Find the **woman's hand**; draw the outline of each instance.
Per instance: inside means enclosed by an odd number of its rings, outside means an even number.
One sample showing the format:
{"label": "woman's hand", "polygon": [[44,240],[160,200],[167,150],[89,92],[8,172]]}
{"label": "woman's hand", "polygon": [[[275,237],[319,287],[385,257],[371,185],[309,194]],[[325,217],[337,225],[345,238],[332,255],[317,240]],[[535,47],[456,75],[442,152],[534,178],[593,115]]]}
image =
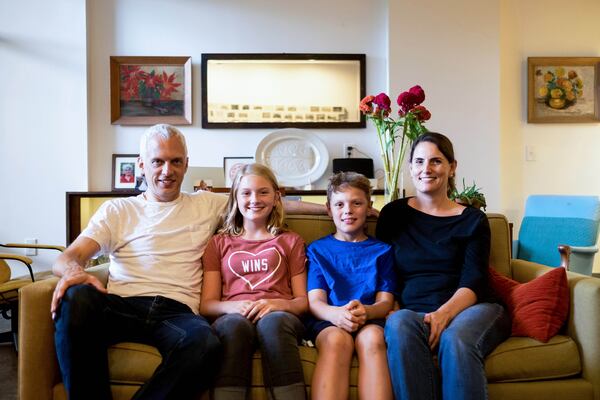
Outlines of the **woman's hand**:
{"label": "woman's hand", "polygon": [[468,307],[476,303],[477,297],[474,291],[468,288],[463,287],[458,289],[452,297],[435,311],[431,313],[426,314],[424,318],[424,322],[430,325],[430,331],[429,344],[432,349],[438,345],[440,337],[442,333],[454,318],[458,314]]}
{"label": "woman's hand", "polygon": [[430,334],[428,342],[430,347],[432,350],[438,345],[440,337],[442,333],[446,328],[452,319],[452,317],[449,312],[439,309],[431,313],[426,314],[424,318],[424,322],[430,325]]}

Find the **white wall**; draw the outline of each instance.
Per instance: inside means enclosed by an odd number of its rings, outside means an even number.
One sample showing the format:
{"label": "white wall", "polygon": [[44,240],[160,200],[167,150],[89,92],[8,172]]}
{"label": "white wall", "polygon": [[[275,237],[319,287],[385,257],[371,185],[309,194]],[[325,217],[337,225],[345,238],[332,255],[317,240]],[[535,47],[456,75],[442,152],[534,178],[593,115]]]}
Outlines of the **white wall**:
{"label": "white wall", "polygon": [[[365,2],[337,0],[328,1],[224,0],[120,0],[88,1],[80,0],[56,0],[49,5],[40,0],[4,1],[0,21],[0,73],[6,78],[0,96],[0,185],[13,188],[17,195],[0,197],[0,241],[19,241],[31,236],[52,243],[63,243],[65,234],[64,195],[65,191],[87,190],[89,168],[89,190],[109,190],[112,153],[137,153],[137,141],[144,127],[125,127],[109,125],[109,55],[191,55],[193,60],[193,125],[182,127],[189,141],[191,165],[221,167],[223,156],[251,156],[257,144],[271,130],[204,130],[200,128],[200,57],[203,52],[324,52],[367,53],[367,93],[389,92],[392,97],[415,84],[422,84],[428,96],[425,103],[433,115],[427,127],[448,134],[454,141],[459,162],[459,179],[463,176],[482,185],[491,206],[487,210],[505,212],[511,221],[519,223],[525,197],[532,193],[561,193],[600,194],[600,156],[600,124],[526,124],[526,57],[531,56],[600,56],[599,2],[595,0],[572,0],[566,15],[564,4],[557,0],[492,0],[484,2],[473,0],[414,2],[403,0]],[[365,130],[314,130],[327,144],[332,157],[342,156],[341,143],[354,143],[380,166],[374,130],[370,123]],[[534,145],[538,161],[524,162],[524,144]]]}
{"label": "white wall", "polygon": [[515,53],[519,55],[521,70],[521,82],[505,82],[510,86],[519,88],[520,115],[510,114],[510,120],[521,122],[520,126],[524,145],[533,145],[536,153],[536,161],[528,162],[521,158],[524,180],[522,189],[525,196],[536,193],[579,194],[587,194],[600,195],[600,180],[597,175],[600,170],[600,123],[582,124],[527,124],[526,119],[526,69],[527,57],[558,56],[600,56],[600,25],[597,20],[600,13],[600,3],[596,0],[578,0],[569,2],[566,15],[564,2],[557,0],[530,0],[526,2],[511,0],[513,21],[512,26],[520,39],[516,44]]}
{"label": "white wall", "polygon": [[499,93],[500,60],[499,45],[499,15],[498,1],[460,0],[453,1],[435,0],[424,2],[402,0],[390,2],[389,64],[391,93],[395,99],[398,94],[417,84],[421,85],[426,93],[425,105],[433,115],[426,125],[429,130],[440,132],[448,136],[453,142],[458,163],[457,182],[460,189],[463,176],[469,185],[474,179],[478,186],[482,187],[488,202],[488,211],[497,211],[501,208],[500,199],[500,175],[499,126],[500,116]]}
{"label": "white wall", "polygon": [[[22,0],[15,2],[3,0],[0,15],[0,75],[3,83],[0,92],[0,184],[2,188],[0,199],[0,242],[21,242],[26,238],[37,238],[40,243],[65,244],[65,191],[87,190],[86,32],[85,0],[57,0],[50,2],[35,0]],[[35,269],[46,269],[57,254],[45,252],[35,258]],[[26,269],[15,262],[12,275],[26,274]]]}
{"label": "white wall", "polygon": [[[112,126],[109,119],[109,56],[114,55],[179,55],[191,55],[193,64],[193,125],[181,127],[188,142],[191,166],[222,167],[224,156],[253,156],[257,145],[273,129],[233,130],[204,130],[200,127],[201,113],[200,62],[202,53],[254,52],[261,53],[367,53],[367,91],[372,92],[386,90],[387,28],[387,2],[383,0],[366,2],[338,0],[330,1],[307,0],[298,2],[270,0],[209,0],[197,1],[175,0],[110,0],[89,2],[90,21],[89,25],[90,129],[90,190],[105,190],[110,188],[111,153],[138,153],[137,141],[144,127]],[[374,129],[313,130],[328,146],[331,158],[342,156],[342,143],[352,143],[380,164]],[[316,184],[324,188],[324,177]]]}
{"label": "white wall", "polygon": [[524,148],[521,130],[523,120],[526,116],[526,105],[520,100],[525,97],[526,84],[524,80],[526,66],[523,62],[519,50],[520,34],[515,28],[515,10],[510,1],[500,1],[500,46],[501,62],[500,83],[500,141],[501,157],[500,161],[501,189],[501,210],[514,225],[513,232],[516,238],[520,224],[525,198],[523,194],[523,172]]}
{"label": "white wall", "polygon": [[[526,197],[531,194],[555,193],[600,195],[600,156],[600,123],[586,124],[530,124],[526,122],[527,98],[527,56],[600,56],[600,26],[597,22],[600,6],[598,0],[575,0],[566,5],[559,0],[495,1],[460,0],[451,2],[438,0],[417,3],[403,0],[390,2],[389,64],[391,92],[395,95],[415,84],[422,85],[428,95],[425,104],[433,114],[427,125],[429,129],[448,134],[454,142],[459,165],[458,178],[466,177],[467,183],[474,178],[484,190],[489,203],[488,211],[503,212],[514,225],[514,233],[517,237]],[[525,161],[525,145],[534,145],[537,161]],[[595,259],[595,272],[600,272],[600,256]]]}
{"label": "white wall", "polygon": [[[600,56],[600,25],[597,20],[600,13],[600,2],[596,0],[573,0],[567,4],[558,0],[508,0],[503,6],[503,36],[512,36],[506,58],[512,62],[511,72],[503,76],[502,85],[506,89],[503,101],[507,112],[503,113],[503,134],[512,136],[512,151],[519,156],[512,159],[515,164],[505,166],[514,172],[519,187],[506,182],[507,191],[521,192],[521,203],[529,194],[563,194],[600,195],[600,179],[598,175],[600,168],[600,123],[582,124],[528,124],[526,120],[527,98],[527,78],[526,73],[527,57],[562,56]],[[524,161],[525,144],[535,147],[536,161]],[[595,257],[594,272],[600,272],[600,255]],[[503,63],[503,67],[509,69],[508,63]],[[518,219],[522,218],[522,205]],[[519,74],[515,73],[518,64]],[[518,206],[512,203],[511,208]]]}

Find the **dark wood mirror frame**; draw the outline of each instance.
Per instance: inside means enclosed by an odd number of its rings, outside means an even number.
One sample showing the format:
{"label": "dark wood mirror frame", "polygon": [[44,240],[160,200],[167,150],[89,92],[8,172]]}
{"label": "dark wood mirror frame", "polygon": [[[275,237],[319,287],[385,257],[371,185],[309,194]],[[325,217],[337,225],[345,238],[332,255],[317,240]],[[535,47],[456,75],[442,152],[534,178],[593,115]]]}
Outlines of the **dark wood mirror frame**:
{"label": "dark wood mirror frame", "polygon": [[[213,54],[202,54],[201,70],[202,90],[202,127],[206,129],[233,129],[282,128],[318,128],[322,129],[343,128],[366,128],[366,121],[365,116],[358,112],[358,118],[354,121],[339,120],[344,112],[357,112],[360,100],[366,96],[366,55],[362,54],[295,54],[281,53],[253,54],[249,53],[239,54]],[[230,104],[232,108],[222,111],[235,116],[233,121],[210,121],[208,107],[210,102],[208,98],[210,79],[208,68],[209,61],[215,60],[232,61],[268,61],[273,59],[274,63],[285,61],[315,61],[353,61],[358,62],[358,73],[356,77],[360,92],[356,99],[352,99],[346,103],[347,107],[339,107],[322,104],[318,100],[327,97],[322,93],[315,93],[315,102],[310,105],[300,105],[310,109],[303,116],[301,111],[297,111],[295,106],[284,105],[282,110],[260,112],[265,120],[264,122],[247,122],[242,115],[244,110],[262,110],[262,106],[256,105]],[[268,82],[273,85],[284,84],[284,82]],[[305,118],[314,118],[314,121],[306,122]],[[280,114],[279,119],[274,116]],[[249,107],[243,109],[237,107]],[[266,113],[269,117],[265,118]]]}

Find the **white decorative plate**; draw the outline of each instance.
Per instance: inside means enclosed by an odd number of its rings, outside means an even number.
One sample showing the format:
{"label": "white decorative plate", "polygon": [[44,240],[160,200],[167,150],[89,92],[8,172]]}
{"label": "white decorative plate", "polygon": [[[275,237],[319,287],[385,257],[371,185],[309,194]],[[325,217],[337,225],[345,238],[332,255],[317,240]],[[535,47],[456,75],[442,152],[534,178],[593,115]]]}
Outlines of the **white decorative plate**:
{"label": "white decorative plate", "polygon": [[266,165],[275,173],[281,186],[299,187],[311,184],[322,176],[328,166],[329,156],[326,146],[317,136],[302,129],[290,128],[285,128],[273,132],[265,137],[258,145],[255,156],[256,162]]}

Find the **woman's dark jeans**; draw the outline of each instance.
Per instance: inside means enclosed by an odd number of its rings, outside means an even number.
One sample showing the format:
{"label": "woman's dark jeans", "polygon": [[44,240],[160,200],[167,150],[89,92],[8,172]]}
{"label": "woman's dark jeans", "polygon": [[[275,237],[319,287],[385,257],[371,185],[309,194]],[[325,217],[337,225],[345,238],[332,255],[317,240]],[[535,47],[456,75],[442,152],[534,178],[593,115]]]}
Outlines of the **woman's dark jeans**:
{"label": "woman's dark jeans", "polygon": [[454,318],[442,333],[437,351],[441,380],[433,359],[433,355],[428,342],[430,332],[428,324],[424,323],[424,314],[405,309],[396,311],[388,317],[385,328],[388,361],[395,398],[399,400],[432,400],[442,398],[446,400],[487,400],[487,382],[484,369],[484,359],[494,348],[509,336],[511,324],[508,314],[500,304],[480,303],[465,309]]}

